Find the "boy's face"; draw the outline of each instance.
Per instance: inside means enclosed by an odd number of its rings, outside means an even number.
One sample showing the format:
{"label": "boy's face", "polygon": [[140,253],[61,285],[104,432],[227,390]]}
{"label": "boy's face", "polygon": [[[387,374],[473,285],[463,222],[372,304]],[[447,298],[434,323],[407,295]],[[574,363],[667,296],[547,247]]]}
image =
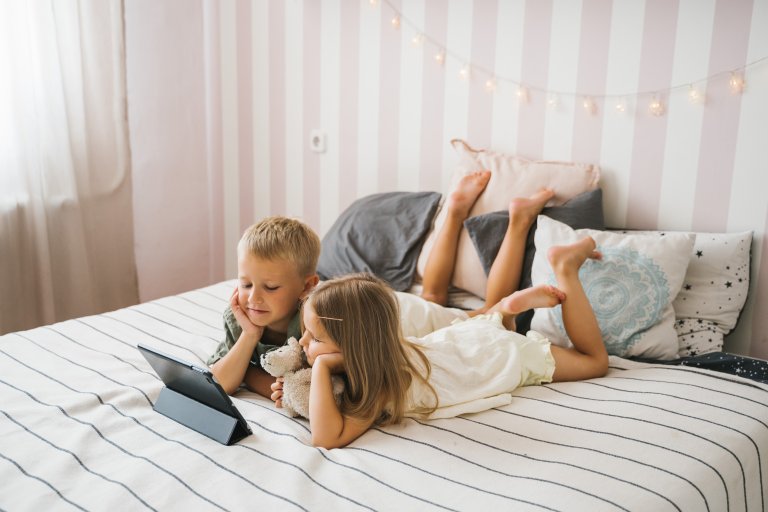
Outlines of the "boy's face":
{"label": "boy's face", "polygon": [[278,332],[286,332],[289,324],[297,310],[298,303],[317,282],[317,275],[301,276],[293,262],[263,259],[250,254],[240,253],[238,259],[239,282],[238,287],[238,300],[240,306],[254,325],[266,327]]}

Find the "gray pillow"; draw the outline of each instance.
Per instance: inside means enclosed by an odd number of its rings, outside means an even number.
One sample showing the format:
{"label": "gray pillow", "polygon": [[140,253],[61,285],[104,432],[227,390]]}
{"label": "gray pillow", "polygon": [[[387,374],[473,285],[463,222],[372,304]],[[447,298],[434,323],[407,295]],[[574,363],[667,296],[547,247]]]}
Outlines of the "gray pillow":
{"label": "gray pillow", "polygon": [[[464,223],[481,261],[484,270],[487,276],[492,264],[499,250],[509,222],[508,211],[498,211],[469,218]],[[605,229],[602,201],[602,192],[599,188],[592,191],[585,192],[577,196],[560,206],[544,208],[541,214],[566,224],[575,229],[589,228],[601,230]],[[532,286],[531,275],[531,269],[535,252],[534,236],[537,225],[535,221],[528,234],[526,244],[520,286],[520,290]],[[530,315],[519,315],[516,323],[518,332],[525,333],[530,325]]]}
{"label": "gray pillow", "polygon": [[357,200],[342,213],[322,240],[322,248],[317,271],[321,279],[325,280],[338,276],[356,272],[369,272],[387,281],[394,290],[403,291],[410,287],[422,245],[433,221],[441,196],[439,192],[389,192],[370,195]]}

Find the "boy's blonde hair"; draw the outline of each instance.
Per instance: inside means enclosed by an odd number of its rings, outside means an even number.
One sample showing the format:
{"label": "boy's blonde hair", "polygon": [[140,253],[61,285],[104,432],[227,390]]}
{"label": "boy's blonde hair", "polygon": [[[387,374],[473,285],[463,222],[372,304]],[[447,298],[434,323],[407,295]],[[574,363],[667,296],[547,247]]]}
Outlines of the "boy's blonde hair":
{"label": "boy's blonde hair", "polygon": [[[437,406],[437,395],[427,380],[430,372],[430,364],[423,352],[415,345],[405,340],[402,334],[398,302],[392,290],[382,281],[372,275],[363,273],[344,276],[321,283],[311,294],[308,301],[328,335],[337,343],[344,357],[347,382],[341,408],[345,415],[374,421],[385,425],[399,422],[404,417],[408,390],[412,378],[419,378],[433,391]],[[409,359],[408,346],[420,360],[425,376]],[[431,413],[433,409],[419,413]]]}
{"label": "boy's blonde hair", "polygon": [[319,237],[308,225],[298,220],[280,216],[273,216],[265,218],[249,227],[242,236],[238,244],[238,252],[246,251],[250,254],[259,258],[269,260],[285,260],[294,262],[301,277],[315,274],[320,252],[321,243]]}

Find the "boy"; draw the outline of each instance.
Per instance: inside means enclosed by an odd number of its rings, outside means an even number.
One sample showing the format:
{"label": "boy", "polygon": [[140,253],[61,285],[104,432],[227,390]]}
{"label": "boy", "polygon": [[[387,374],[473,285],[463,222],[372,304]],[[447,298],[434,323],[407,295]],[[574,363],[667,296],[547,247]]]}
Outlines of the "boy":
{"label": "boy", "polygon": [[230,306],[224,311],[225,338],[207,362],[217,380],[228,394],[234,393],[243,382],[248,389],[270,398],[275,379],[260,367],[260,355],[283,345],[289,337],[300,338],[299,315],[299,304],[319,281],[316,271],[320,250],[320,239],[312,229],[298,220],[276,216],[266,218],[248,228],[238,243],[238,284],[230,299]]}

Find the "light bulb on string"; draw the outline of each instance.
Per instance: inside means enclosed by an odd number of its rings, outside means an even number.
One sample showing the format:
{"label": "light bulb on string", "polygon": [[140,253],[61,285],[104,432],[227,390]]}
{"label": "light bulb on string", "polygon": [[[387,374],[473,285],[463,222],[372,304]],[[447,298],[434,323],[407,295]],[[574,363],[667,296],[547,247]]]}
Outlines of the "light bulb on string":
{"label": "light bulb on string", "polygon": [[516,93],[518,98],[519,103],[528,103],[530,98],[528,89],[523,85],[521,85],[523,84],[519,85]]}
{"label": "light bulb on string", "polygon": [[492,77],[487,80],[486,79],[485,87],[488,92],[493,92],[496,90],[497,84],[496,79]]}
{"label": "light bulb on string", "polygon": [[653,116],[658,117],[662,116],[665,112],[665,108],[663,102],[656,96],[654,96],[651,101],[649,105],[649,111]]}
{"label": "light bulb on string", "polygon": [[625,113],[627,110],[627,102],[626,98],[622,97],[622,98],[617,99],[614,107],[617,113]]}
{"label": "light bulb on string", "polygon": [[401,25],[401,19],[399,15],[396,15],[392,18],[391,23],[394,29],[399,29]]}
{"label": "light bulb on string", "polygon": [[740,94],[744,91],[746,83],[742,74],[736,72],[732,72],[729,82],[729,86],[733,94]]}
{"label": "light bulb on string", "polygon": [[558,95],[553,93],[554,94],[550,94],[547,100],[547,106],[552,110],[557,110],[557,107],[558,109],[560,103]]}
{"label": "light bulb on string", "polygon": [[470,77],[471,73],[471,69],[469,64],[464,64],[459,71],[459,77],[464,80],[468,80]]}
{"label": "light bulb on string", "polygon": [[412,45],[415,47],[419,47],[424,44],[425,39],[425,35],[421,33],[415,35],[412,39]]}
{"label": "light bulb on string", "polygon": [[692,84],[689,85],[688,96],[690,103],[703,105],[706,101],[705,95],[699,88]]}
{"label": "light bulb on string", "polygon": [[436,62],[440,65],[443,65],[445,61],[445,50],[441,48],[435,53],[434,58]]}
{"label": "light bulb on string", "polygon": [[597,108],[596,104],[592,98],[588,96],[583,98],[582,104],[585,111],[590,115],[595,115]]}
{"label": "light bulb on string", "polygon": [[371,7],[376,7],[378,4],[378,0],[369,0],[369,3]]}

